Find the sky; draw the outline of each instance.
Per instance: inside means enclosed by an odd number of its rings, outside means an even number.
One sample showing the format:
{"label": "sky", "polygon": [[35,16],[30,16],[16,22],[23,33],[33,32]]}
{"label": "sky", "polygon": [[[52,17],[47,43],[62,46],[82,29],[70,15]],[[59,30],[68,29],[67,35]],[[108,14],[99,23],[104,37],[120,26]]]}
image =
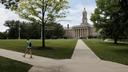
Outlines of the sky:
{"label": "sky", "polygon": [[[68,23],[70,27],[77,25],[80,25],[82,21],[82,13],[85,7],[87,12],[88,23],[93,24],[90,20],[91,13],[93,13],[95,8],[96,8],[96,5],[95,0],[68,0],[69,2],[70,9],[69,7],[68,12],[70,13],[67,14],[65,18],[64,18],[60,20],[65,20],[63,21],[58,22],[61,23],[65,28],[67,25]],[[22,19],[16,14],[10,10],[6,9],[5,8],[1,3],[0,5],[0,32],[2,32],[6,31],[7,27],[4,26],[3,24],[4,24],[6,20],[19,20],[23,21],[23,19]]]}

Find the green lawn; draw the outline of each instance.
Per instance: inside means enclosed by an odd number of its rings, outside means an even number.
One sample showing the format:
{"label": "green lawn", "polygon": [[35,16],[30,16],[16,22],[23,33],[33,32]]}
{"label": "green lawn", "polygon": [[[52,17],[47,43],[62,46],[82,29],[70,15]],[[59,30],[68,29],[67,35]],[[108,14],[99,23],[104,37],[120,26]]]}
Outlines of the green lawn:
{"label": "green lawn", "polygon": [[121,63],[127,65],[128,65],[128,43],[119,43],[118,45],[114,44],[111,42],[105,42],[101,40],[95,39],[90,39],[88,40],[84,40],[84,42],[93,50],[91,51],[95,51],[93,52],[102,59],[104,60],[116,62]]}
{"label": "green lawn", "polygon": [[32,66],[28,64],[23,63],[9,59],[8,58],[0,57],[0,72],[28,72],[28,71]]}
{"label": "green lawn", "polygon": [[[59,39],[55,40],[46,40],[46,43],[47,49],[43,49],[41,50],[39,49],[41,45],[41,41],[39,40],[32,40],[33,48],[32,50],[34,55],[38,55],[40,56],[53,58],[58,59],[66,59],[71,58],[72,54],[76,44],[77,40],[69,39],[65,40],[67,39]],[[20,52],[24,52],[26,47],[26,40],[0,40],[0,48],[9,49],[7,50],[12,50]]]}

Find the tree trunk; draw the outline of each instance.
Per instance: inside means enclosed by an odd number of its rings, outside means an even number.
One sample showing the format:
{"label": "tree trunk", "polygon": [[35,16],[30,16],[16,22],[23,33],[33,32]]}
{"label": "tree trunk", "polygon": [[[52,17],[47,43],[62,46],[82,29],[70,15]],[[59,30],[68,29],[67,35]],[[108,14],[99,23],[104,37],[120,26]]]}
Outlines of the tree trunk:
{"label": "tree trunk", "polygon": [[114,39],[114,44],[118,44],[118,39]]}
{"label": "tree trunk", "polygon": [[42,46],[44,49],[45,45],[45,22],[43,25],[43,31],[42,35],[43,33],[42,37],[43,35],[42,40],[42,44],[43,42]]}
{"label": "tree trunk", "polygon": [[45,12],[44,0],[43,0],[43,4],[42,11],[42,48],[45,48],[45,24],[44,20]]}

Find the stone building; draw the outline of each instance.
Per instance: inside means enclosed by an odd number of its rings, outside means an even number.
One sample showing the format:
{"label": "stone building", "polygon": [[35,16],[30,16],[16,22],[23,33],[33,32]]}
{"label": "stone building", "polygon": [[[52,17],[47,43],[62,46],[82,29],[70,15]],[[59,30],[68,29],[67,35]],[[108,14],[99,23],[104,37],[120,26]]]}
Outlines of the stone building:
{"label": "stone building", "polygon": [[83,15],[82,19],[82,23],[80,25],[74,26],[70,28],[68,23],[67,28],[65,28],[65,36],[68,38],[76,38],[74,39],[82,38],[86,38],[86,39],[91,36],[91,37],[95,35],[95,32],[94,27],[87,22],[87,13],[85,7],[84,10],[82,14]]}

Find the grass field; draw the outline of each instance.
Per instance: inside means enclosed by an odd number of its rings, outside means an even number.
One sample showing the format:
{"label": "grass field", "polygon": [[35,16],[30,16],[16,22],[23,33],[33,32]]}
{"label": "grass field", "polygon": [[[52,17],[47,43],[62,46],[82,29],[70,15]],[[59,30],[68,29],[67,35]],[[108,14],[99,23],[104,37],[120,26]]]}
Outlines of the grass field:
{"label": "grass field", "polygon": [[27,64],[16,61],[6,58],[2,57],[0,57],[0,72],[28,72],[28,71],[32,66]]}
{"label": "grass field", "polygon": [[127,65],[128,65],[128,43],[119,43],[118,45],[114,44],[111,42],[105,42],[101,40],[95,39],[90,39],[88,40],[84,40],[84,42],[93,50],[91,51],[95,51],[93,52],[102,59],[104,60],[111,61],[124,64]]}
{"label": "grass field", "polygon": [[[32,51],[34,55],[38,55],[40,56],[53,58],[58,59],[66,59],[71,58],[72,54],[76,44],[77,40],[70,39],[64,40],[66,39],[59,39],[55,40],[46,40],[46,44],[47,48],[45,49],[40,49],[42,50],[38,49],[41,47],[41,41],[39,40],[32,40],[32,47],[33,45]],[[12,50],[20,52],[24,52],[26,48],[26,40],[0,40],[0,48],[9,49],[7,50]]]}

